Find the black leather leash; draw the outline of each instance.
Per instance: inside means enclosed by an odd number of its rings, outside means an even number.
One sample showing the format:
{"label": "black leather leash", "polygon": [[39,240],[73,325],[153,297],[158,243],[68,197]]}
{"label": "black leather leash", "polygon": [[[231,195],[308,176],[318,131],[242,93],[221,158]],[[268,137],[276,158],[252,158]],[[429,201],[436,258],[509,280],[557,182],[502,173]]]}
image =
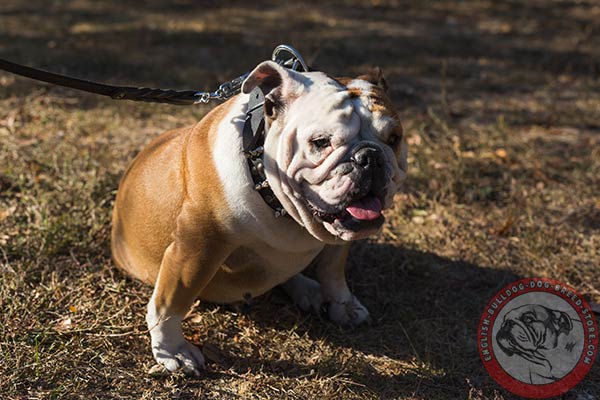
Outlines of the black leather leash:
{"label": "black leather leash", "polygon": [[[190,105],[202,103],[207,103],[212,100],[226,100],[239,92],[243,82],[248,75],[247,73],[222,84],[213,92],[207,92],[192,90],[182,90],[160,89],[140,87],[122,86],[109,85],[63,75],[15,63],[4,59],[0,59],[0,69],[18,75],[44,82],[105,96],[118,100],[128,100],[171,104],[176,105]],[[278,45],[273,52],[272,60],[290,69],[308,71],[308,67],[298,52],[292,47],[288,45]]]}
{"label": "black leather leash", "polygon": [[147,88],[142,87],[116,86],[99,83],[58,74],[26,66],[2,59],[0,59],[0,69],[25,77],[57,85],[100,95],[107,96],[113,99],[165,103],[179,105],[191,105],[198,102],[198,91],[190,90],[181,91]]}

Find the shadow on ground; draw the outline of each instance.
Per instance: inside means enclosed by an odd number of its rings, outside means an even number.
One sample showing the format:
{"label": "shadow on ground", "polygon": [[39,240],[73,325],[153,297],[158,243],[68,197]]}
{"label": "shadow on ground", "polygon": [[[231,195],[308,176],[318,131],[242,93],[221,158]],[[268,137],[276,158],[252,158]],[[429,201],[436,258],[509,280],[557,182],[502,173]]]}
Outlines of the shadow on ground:
{"label": "shadow on ground", "polygon": [[[241,312],[264,329],[273,329],[301,336],[307,335],[314,341],[325,341],[341,349],[351,348],[363,352],[363,357],[382,356],[391,362],[360,363],[347,360],[349,365],[335,365],[339,360],[325,359],[308,366],[284,356],[279,359],[265,359],[258,356],[240,357],[220,344],[216,344],[221,353],[220,367],[231,368],[238,373],[258,370],[287,378],[302,378],[316,375],[334,375],[343,368],[347,380],[359,386],[363,385],[384,398],[416,394],[425,395],[428,389],[443,390],[463,396],[470,390],[468,382],[480,384],[492,383],[479,361],[476,339],[478,322],[484,307],[499,289],[520,277],[508,271],[486,268],[460,261],[454,261],[432,254],[373,242],[365,241],[356,244],[351,252],[349,278],[355,294],[369,309],[373,319],[371,324],[352,329],[343,329],[318,316],[308,316],[293,307],[285,294],[277,289],[256,300],[254,304],[234,309]],[[201,311],[209,311],[217,306],[203,305]],[[467,366],[460,360],[473,359]],[[234,336],[234,332],[225,332],[229,338]]]}

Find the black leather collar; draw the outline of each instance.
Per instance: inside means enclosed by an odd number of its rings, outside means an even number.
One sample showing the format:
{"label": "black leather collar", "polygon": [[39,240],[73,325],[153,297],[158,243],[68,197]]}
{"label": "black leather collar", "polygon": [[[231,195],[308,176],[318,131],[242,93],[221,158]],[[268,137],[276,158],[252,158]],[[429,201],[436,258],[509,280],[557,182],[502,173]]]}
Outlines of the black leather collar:
{"label": "black leather collar", "polygon": [[255,88],[250,94],[245,123],[243,129],[243,148],[254,184],[254,189],[257,190],[267,205],[274,210],[274,216],[277,218],[288,214],[276,197],[269,185],[264,170],[263,155],[264,151],[263,147],[265,138],[264,101],[264,97],[260,88]]}

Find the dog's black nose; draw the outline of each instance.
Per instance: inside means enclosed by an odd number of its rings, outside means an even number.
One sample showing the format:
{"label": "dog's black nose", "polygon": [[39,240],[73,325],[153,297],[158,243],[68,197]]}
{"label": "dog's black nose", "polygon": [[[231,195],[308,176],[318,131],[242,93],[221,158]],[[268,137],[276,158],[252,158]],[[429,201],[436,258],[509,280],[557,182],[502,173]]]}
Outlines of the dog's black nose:
{"label": "dog's black nose", "polygon": [[381,166],[382,163],[380,151],[377,148],[369,146],[361,146],[357,149],[355,149],[350,159],[356,164],[364,168],[370,166],[374,167],[377,166]]}

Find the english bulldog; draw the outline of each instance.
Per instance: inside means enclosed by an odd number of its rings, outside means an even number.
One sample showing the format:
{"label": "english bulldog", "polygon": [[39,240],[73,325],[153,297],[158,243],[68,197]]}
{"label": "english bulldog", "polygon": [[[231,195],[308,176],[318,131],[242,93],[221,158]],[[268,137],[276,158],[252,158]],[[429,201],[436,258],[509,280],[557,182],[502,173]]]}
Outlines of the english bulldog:
{"label": "english bulldog", "polygon": [[[181,370],[197,376],[204,365],[203,353],[184,338],[181,322],[196,298],[210,302],[231,303],[258,296],[278,285],[304,310],[326,308],[329,319],[339,324],[354,325],[367,320],[369,312],[348,289],[344,272],[350,242],[377,233],[384,221],[382,211],[391,206],[393,197],[406,175],[407,155],[400,119],[384,90],[385,82],[380,72],[353,78],[333,78],[321,72],[299,73],[267,60],[258,65],[244,81],[241,93],[212,110],[197,125],[167,132],[158,137],[138,154],[126,171],[119,187],[113,212],[111,244],[113,257],[118,266],[132,276],[155,286],[146,315],[154,358],[169,371]],[[265,130],[263,168],[270,187],[288,216],[277,218],[255,188],[244,152],[242,134],[251,92],[258,87],[264,96],[264,116]],[[317,281],[304,276],[302,271],[312,262],[315,266]]]}
{"label": "english bulldog", "polygon": [[[567,313],[536,304],[528,304],[516,308],[510,311],[505,315],[500,329],[496,335],[496,339],[499,346],[506,355],[521,357],[525,362],[515,368],[520,380],[533,384],[542,384],[551,383],[561,378],[574,367],[581,353],[574,350],[581,339],[570,336],[573,329],[573,322]],[[559,368],[562,372],[557,371]]]}

